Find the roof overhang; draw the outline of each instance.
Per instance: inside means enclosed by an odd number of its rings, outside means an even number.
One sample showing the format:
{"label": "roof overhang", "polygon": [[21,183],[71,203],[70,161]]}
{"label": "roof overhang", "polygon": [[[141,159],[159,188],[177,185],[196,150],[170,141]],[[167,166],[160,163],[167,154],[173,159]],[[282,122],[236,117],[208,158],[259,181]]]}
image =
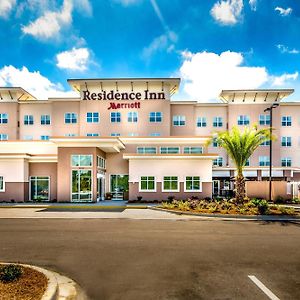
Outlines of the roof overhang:
{"label": "roof overhang", "polygon": [[32,100],[36,100],[38,99],[24,89],[20,87],[0,87],[0,99],[3,100],[3,94],[6,93],[7,93],[9,97],[8,98],[9,100],[22,101]]}
{"label": "roof overhang", "polygon": [[154,144],[173,145],[183,144],[196,145],[204,145],[211,137],[207,136],[203,137],[189,137],[179,136],[176,136],[172,137],[120,137],[119,139],[125,144],[132,144],[147,145]]}
{"label": "roof overhang", "polygon": [[236,104],[242,104],[259,103],[263,104],[264,103],[268,103],[279,102],[286,97],[290,95],[294,92],[294,89],[260,89],[256,90],[222,90],[220,97],[221,101],[225,103]]}

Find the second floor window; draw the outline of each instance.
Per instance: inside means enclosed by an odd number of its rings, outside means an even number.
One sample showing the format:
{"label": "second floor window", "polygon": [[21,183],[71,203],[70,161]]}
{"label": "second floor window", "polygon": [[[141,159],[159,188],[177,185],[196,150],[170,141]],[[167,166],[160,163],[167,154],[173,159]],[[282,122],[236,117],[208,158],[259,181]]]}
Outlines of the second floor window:
{"label": "second floor window", "polygon": [[184,116],[177,115],[173,116],[173,126],[185,126],[186,119],[185,116]]}
{"label": "second floor window", "polygon": [[0,134],[0,141],[8,140],[8,135],[6,134]]}
{"label": "second floor window", "polygon": [[162,112],[150,112],[149,115],[149,122],[152,123],[158,123],[162,122]]}
{"label": "second floor window", "polygon": [[151,154],[156,154],[157,152],[157,148],[155,147],[137,147],[137,153],[142,154],[150,153]]}
{"label": "second floor window", "polygon": [[136,112],[128,112],[127,118],[128,122],[134,123],[138,122],[138,113]]}
{"label": "second floor window", "polygon": [[50,119],[50,115],[41,115],[41,125],[50,125],[51,121]]}
{"label": "second floor window", "polygon": [[115,133],[111,133],[112,138],[113,137],[117,137],[120,136],[120,133],[119,133],[113,132]]}
{"label": "second floor window", "polygon": [[202,154],[203,152],[203,147],[184,147],[184,154]]}
{"label": "second floor window", "polygon": [[292,138],[290,137],[281,137],[281,145],[284,147],[291,147],[292,145]]}
{"label": "second floor window", "polygon": [[77,114],[72,112],[73,113],[65,113],[65,124],[73,124],[77,123]]}
{"label": "second floor window", "polygon": [[281,166],[284,167],[291,167],[292,163],[292,162],[291,158],[282,158],[281,161]]}
{"label": "second floor window", "polygon": [[282,120],[281,122],[282,126],[286,127],[287,126],[291,126],[292,124],[292,120],[291,116],[282,116]]}
{"label": "second floor window", "polygon": [[121,113],[119,112],[111,112],[110,117],[111,123],[120,123],[121,121]]}
{"label": "second floor window", "polygon": [[87,112],[86,119],[88,124],[89,123],[99,123],[99,113],[97,112]]}
{"label": "second floor window", "polygon": [[207,126],[207,122],[206,117],[198,117],[197,120],[197,127],[205,127]]}
{"label": "second floor window", "polygon": [[218,157],[218,158],[213,160],[213,166],[219,166],[219,167],[223,166],[223,158],[222,157]]}
{"label": "second floor window", "polygon": [[249,116],[245,115],[240,115],[238,118],[238,125],[248,125],[250,124],[250,120]]}
{"label": "second floor window", "polygon": [[8,114],[6,113],[0,113],[0,124],[7,124],[8,122]]}
{"label": "second floor window", "polygon": [[268,141],[265,141],[259,145],[263,146],[270,146],[270,140],[266,140]]}
{"label": "second floor window", "polygon": [[270,115],[260,115],[259,118],[259,124],[262,125],[270,125]]}
{"label": "second floor window", "polygon": [[222,127],[223,125],[223,121],[222,117],[214,117],[213,122],[213,127]]}
{"label": "second floor window", "polygon": [[269,156],[259,156],[259,166],[270,166],[270,163]]}
{"label": "second floor window", "polygon": [[41,138],[41,140],[49,140],[49,136],[47,135],[42,135]]}
{"label": "second floor window", "polygon": [[97,133],[87,133],[86,136],[89,137],[96,137],[100,135]]}
{"label": "second floor window", "polygon": [[34,124],[34,120],[33,115],[25,115],[24,118],[24,125],[32,125]]}
{"label": "second floor window", "polygon": [[178,154],[180,152],[180,148],[178,147],[161,147],[160,149],[160,153],[163,154]]}

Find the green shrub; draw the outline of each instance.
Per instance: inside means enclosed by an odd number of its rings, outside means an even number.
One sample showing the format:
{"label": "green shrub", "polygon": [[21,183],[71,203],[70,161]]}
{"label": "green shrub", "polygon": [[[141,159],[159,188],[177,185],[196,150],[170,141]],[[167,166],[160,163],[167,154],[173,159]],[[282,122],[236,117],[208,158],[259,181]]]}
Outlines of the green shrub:
{"label": "green shrub", "polygon": [[290,208],[282,206],[279,206],[278,209],[281,213],[281,214],[286,215],[293,215],[295,214],[295,210],[294,208]]}
{"label": "green shrub", "polygon": [[11,282],[17,280],[22,274],[22,270],[20,266],[19,265],[9,264],[10,265],[6,265],[0,268],[0,281],[4,282],[5,283]]}
{"label": "green shrub", "polygon": [[300,204],[300,199],[298,198],[293,198],[291,202],[294,204]]}
{"label": "green shrub", "polygon": [[269,211],[269,205],[267,201],[263,199],[253,199],[249,202],[252,204],[256,207],[257,207],[258,213],[263,215],[268,213]]}
{"label": "green shrub", "polygon": [[179,210],[184,211],[189,211],[190,209],[190,203],[187,201],[178,201],[177,206]]}

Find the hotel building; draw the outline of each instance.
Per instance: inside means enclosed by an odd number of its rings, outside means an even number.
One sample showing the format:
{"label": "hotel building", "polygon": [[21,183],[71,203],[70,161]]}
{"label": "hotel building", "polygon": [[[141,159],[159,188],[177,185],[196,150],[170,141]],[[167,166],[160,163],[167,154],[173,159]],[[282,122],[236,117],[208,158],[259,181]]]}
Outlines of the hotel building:
{"label": "hotel building", "polygon": [[[136,78],[118,79],[71,79],[67,81],[74,90],[78,92],[78,98],[60,98],[38,99],[20,87],[0,87],[0,201],[17,201],[95,202],[110,197],[114,199],[135,199],[139,196],[146,200],[160,200],[172,195],[179,199],[197,196],[201,198],[230,193],[233,188],[234,167],[224,150],[214,143],[207,147],[207,141],[215,131],[229,130],[236,125],[241,128],[256,123],[260,127],[270,127],[270,115],[263,111],[275,102],[281,104],[273,111],[273,125],[277,139],[273,144],[273,197],[279,196],[290,198],[298,196],[300,177],[300,102],[281,101],[294,91],[289,89],[271,90],[223,90],[215,103],[205,103],[194,101],[172,101],[171,96],[179,90],[180,78]],[[244,174],[247,179],[246,189],[249,197],[268,197],[269,143],[264,143],[253,155],[246,166]]]}

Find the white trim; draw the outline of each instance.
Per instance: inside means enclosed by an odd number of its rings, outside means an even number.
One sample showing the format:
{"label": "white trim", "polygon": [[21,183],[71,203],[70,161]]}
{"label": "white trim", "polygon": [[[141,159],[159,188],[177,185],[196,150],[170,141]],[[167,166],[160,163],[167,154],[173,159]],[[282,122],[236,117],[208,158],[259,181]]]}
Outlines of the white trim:
{"label": "white trim", "polygon": [[[177,175],[174,176],[170,175],[164,175],[162,179],[162,192],[180,192],[180,185],[179,176]],[[177,177],[177,185],[179,187],[175,190],[165,190],[164,187],[164,180],[165,182],[164,178],[166,177]]]}
{"label": "white trim", "polygon": [[[139,192],[157,192],[157,185],[156,176],[150,175],[141,175],[139,181]],[[154,190],[142,190],[141,187],[141,177],[154,177]]]}
{"label": "white trim", "polygon": [[[185,175],[184,186],[184,192],[202,192],[202,185],[201,176],[199,175],[187,175],[186,177]],[[191,178],[195,177],[199,177],[199,182],[200,186],[198,187],[200,187],[199,190],[187,190],[186,187],[186,180],[187,182],[186,178],[189,177],[193,177]]]}
{"label": "white trim", "polygon": [[0,192],[5,192],[5,182],[4,175],[0,175],[1,178],[2,176],[3,184],[3,189],[0,189]]}
{"label": "white trim", "polygon": [[219,156],[217,155],[204,155],[198,154],[178,155],[174,154],[158,155],[149,155],[145,154],[139,155],[131,155],[123,154],[123,159],[149,159],[153,160],[153,159],[157,160],[162,159],[187,159],[196,160],[200,159],[201,160],[206,159],[213,160],[217,158]]}

